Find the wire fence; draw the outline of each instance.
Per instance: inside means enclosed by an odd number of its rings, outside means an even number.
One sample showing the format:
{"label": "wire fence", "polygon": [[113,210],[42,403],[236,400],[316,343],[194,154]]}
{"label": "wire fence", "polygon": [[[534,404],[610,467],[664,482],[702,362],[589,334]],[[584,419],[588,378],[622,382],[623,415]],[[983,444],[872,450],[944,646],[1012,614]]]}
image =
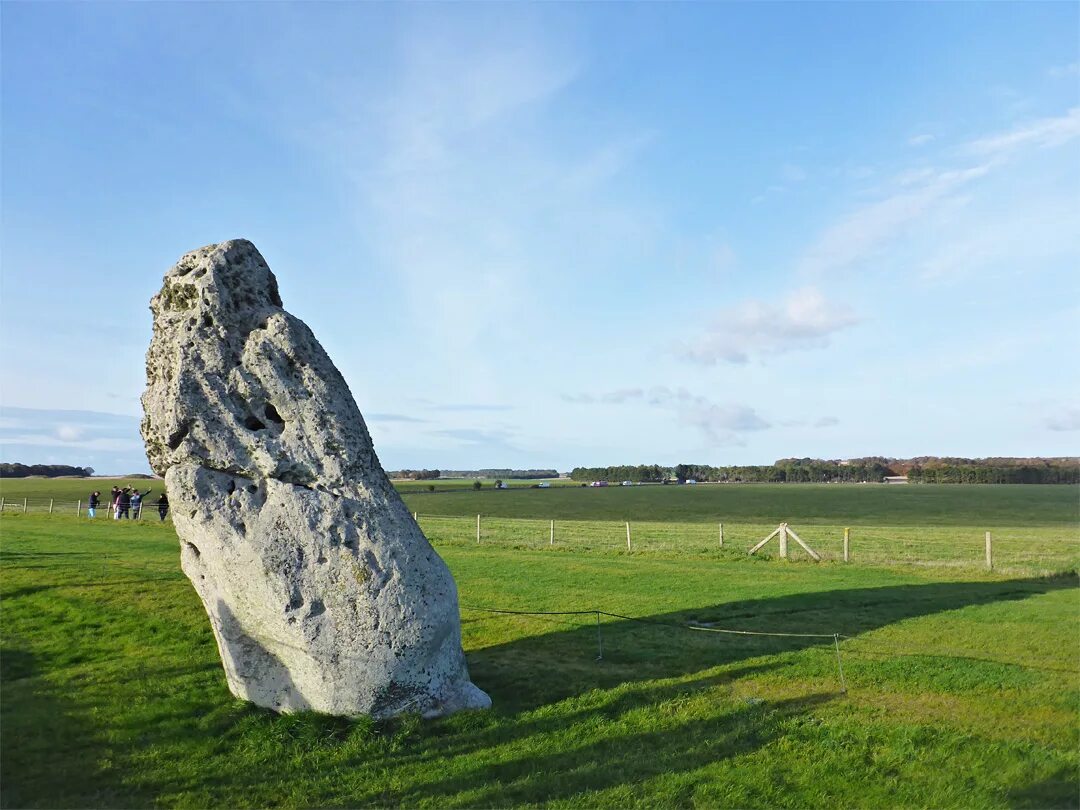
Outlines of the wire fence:
{"label": "wire fence", "polygon": [[[823,562],[847,562],[864,565],[904,565],[991,569],[1003,572],[1041,575],[1080,569],[1080,531],[1077,527],[1017,526],[958,527],[954,526],[846,526],[834,524],[802,523],[792,518],[790,525]],[[779,522],[685,522],[576,520],[413,514],[428,539],[436,546],[482,546],[490,548],[704,557],[745,557],[748,551],[776,530]],[[0,512],[7,514],[49,514],[97,520],[172,521],[167,506],[163,514],[153,498],[120,514],[105,500],[91,511],[86,500],[0,497]],[[813,559],[797,543],[789,542],[787,555],[792,562]],[[762,558],[776,558],[780,552],[775,537],[755,554]]]}
{"label": "wire fence", "polygon": [[163,511],[154,499],[141,501],[138,505],[129,503],[125,510],[119,510],[109,501],[107,492],[94,507],[90,507],[89,500],[66,500],[47,498],[10,498],[0,497],[0,512],[10,514],[48,514],[72,516],[89,519],[164,520],[169,516],[169,508],[166,504]]}
{"label": "wire fence", "polygon": [[[1080,532],[1075,528],[1045,527],[989,527],[977,529],[949,526],[900,526],[886,527],[801,524],[791,521],[801,538],[826,562],[848,562],[862,564],[901,564],[955,567],[977,567],[1028,573],[1053,573],[1080,568]],[[535,519],[477,516],[414,515],[432,544],[449,546],[484,545],[497,548],[635,554],[680,555],[711,557],[744,555],[777,528],[777,523],[671,522]],[[787,552],[790,560],[812,560],[811,556],[792,541]],[[774,539],[756,554],[769,559],[779,556],[778,541]],[[989,564],[986,532],[991,534]]]}

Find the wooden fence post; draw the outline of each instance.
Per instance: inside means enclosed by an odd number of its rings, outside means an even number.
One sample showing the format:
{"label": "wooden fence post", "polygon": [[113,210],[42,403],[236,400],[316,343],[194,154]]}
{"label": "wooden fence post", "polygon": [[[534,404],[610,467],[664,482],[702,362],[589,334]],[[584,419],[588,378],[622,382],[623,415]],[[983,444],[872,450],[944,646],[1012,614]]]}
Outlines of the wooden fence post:
{"label": "wooden fence post", "polygon": [[480,543],[481,531],[481,516],[482,515],[478,514],[476,524],[476,541],[478,545]]}
{"label": "wooden fence post", "polygon": [[54,504],[54,499],[50,498],[49,510],[49,514],[53,514]]}
{"label": "wooden fence post", "polygon": [[2,512],[4,507],[5,502],[3,497],[0,497],[0,512]]}
{"label": "wooden fence post", "polygon": [[844,528],[843,545],[843,558],[844,562],[849,562],[849,550],[850,532],[850,528]]}
{"label": "wooden fence post", "polygon": [[631,541],[631,534],[630,523],[626,521],[626,532],[627,548],[628,552],[632,550]]}
{"label": "wooden fence post", "polygon": [[550,520],[550,545],[554,545],[554,539],[555,533],[554,524],[555,526],[554,520]]}
{"label": "wooden fence post", "polygon": [[81,498],[77,503],[77,517],[81,517]]}
{"label": "wooden fence post", "polygon": [[24,496],[22,508],[22,513],[25,514],[27,510],[27,498],[25,497]]}
{"label": "wooden fence post", "polygon": [[780,551],[780,556],[783,560],[788,558],[788,545],[787,524],[783,522],[780,527],[779,537]]}
{"label": "wooden fence post", "polygon": [[723,549],[724,543],[724,535],[723,524],[722,521],[719,525],[719,547]]}
{"label": "wooden fence post", "polygon": [[986,566],[988,570],[993,570],[992,549],[992,537],[990,531],[985,531],[985,552]]}

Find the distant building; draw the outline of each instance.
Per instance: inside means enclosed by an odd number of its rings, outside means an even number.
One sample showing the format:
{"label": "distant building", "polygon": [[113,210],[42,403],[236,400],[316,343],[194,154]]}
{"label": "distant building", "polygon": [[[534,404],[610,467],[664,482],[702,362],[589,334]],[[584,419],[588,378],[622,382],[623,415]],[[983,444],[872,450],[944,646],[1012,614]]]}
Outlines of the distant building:
{"label": "distant building", "polygon": [[884,479],[884,483],[889,484],[909,484],[908,476],[886,476]]}

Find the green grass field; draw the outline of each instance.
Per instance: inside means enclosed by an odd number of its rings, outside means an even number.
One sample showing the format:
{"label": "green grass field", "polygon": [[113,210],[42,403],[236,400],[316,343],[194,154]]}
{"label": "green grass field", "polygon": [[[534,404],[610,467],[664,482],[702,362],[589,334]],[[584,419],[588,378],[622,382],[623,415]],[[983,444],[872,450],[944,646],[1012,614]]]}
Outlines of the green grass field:
{"label": "green grass field", "polygon": [[[861,526],[855,541],[883,525],[904,530],[921,558],[940,537],[973,534],[977,553],[988,517],[1050,544],[1076,538],[1076,490],[1068,487],[749,487],[528,490],[406,494],[406,498],[456,577],[463,610],[463,641],[474,681],[493,696],[494,709],[425,723],[412,716],[382,723],[305,714],[279,717],[230,697],[204,611],[180,569],[172,524],[77,520],[68,515],[0,514],[0,805],[7,807],[407,806],[724,807],[1080,807],[1080,590],[1075,571],[1049,576],[981,571],[977,566],[864,564],[856,542],[852,565],[747,558],[742,540],[786,517],[805,539],[840,525]],[[544,509],[560,503],[605,540],[550,546]],[[476,514],[503,516],[521,536],[475,540],[475,517],[450,520],[445,536],[425,514]],[[842,692],[832,639],[725,635],[684,629],[691,622],[716,628],[839,634],[846,692]],[[521,616],[487,613],[475,607],[533,611],[601,610],[649,621],[602,619],[590,616]],[[641,521],[641,548],[625,554],[620,518]],[[725,551],[712,546],[717,511],[731,523]],[[649,546],[647,525],[676,527]],[[641,512],[649,496],[661,514],[647,524]]]}

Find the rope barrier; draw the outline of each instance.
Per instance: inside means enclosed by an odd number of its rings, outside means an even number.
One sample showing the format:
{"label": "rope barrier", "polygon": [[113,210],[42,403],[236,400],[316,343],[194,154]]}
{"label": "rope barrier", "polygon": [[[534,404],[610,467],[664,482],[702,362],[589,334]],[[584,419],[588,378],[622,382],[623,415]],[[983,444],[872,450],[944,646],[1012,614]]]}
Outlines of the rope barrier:
{"label": "rope barrier", "polygon": [[526,611],[489,608],[461,605],[461,609],[496,614],[530,616],[579,615],[596,615],[598,654],[597,660],[603,660],[603,648],[600,618],[601,616],[663,627],[715,633],[748,636],[831,639],[835,648],[840,681],[845,694],[847,690],[841,662],[839,640],[842,634],[818,634],[736,630],[708,627],[692,624],[659,621],[659,620],[627,616],[597,609],[570,611]]}

